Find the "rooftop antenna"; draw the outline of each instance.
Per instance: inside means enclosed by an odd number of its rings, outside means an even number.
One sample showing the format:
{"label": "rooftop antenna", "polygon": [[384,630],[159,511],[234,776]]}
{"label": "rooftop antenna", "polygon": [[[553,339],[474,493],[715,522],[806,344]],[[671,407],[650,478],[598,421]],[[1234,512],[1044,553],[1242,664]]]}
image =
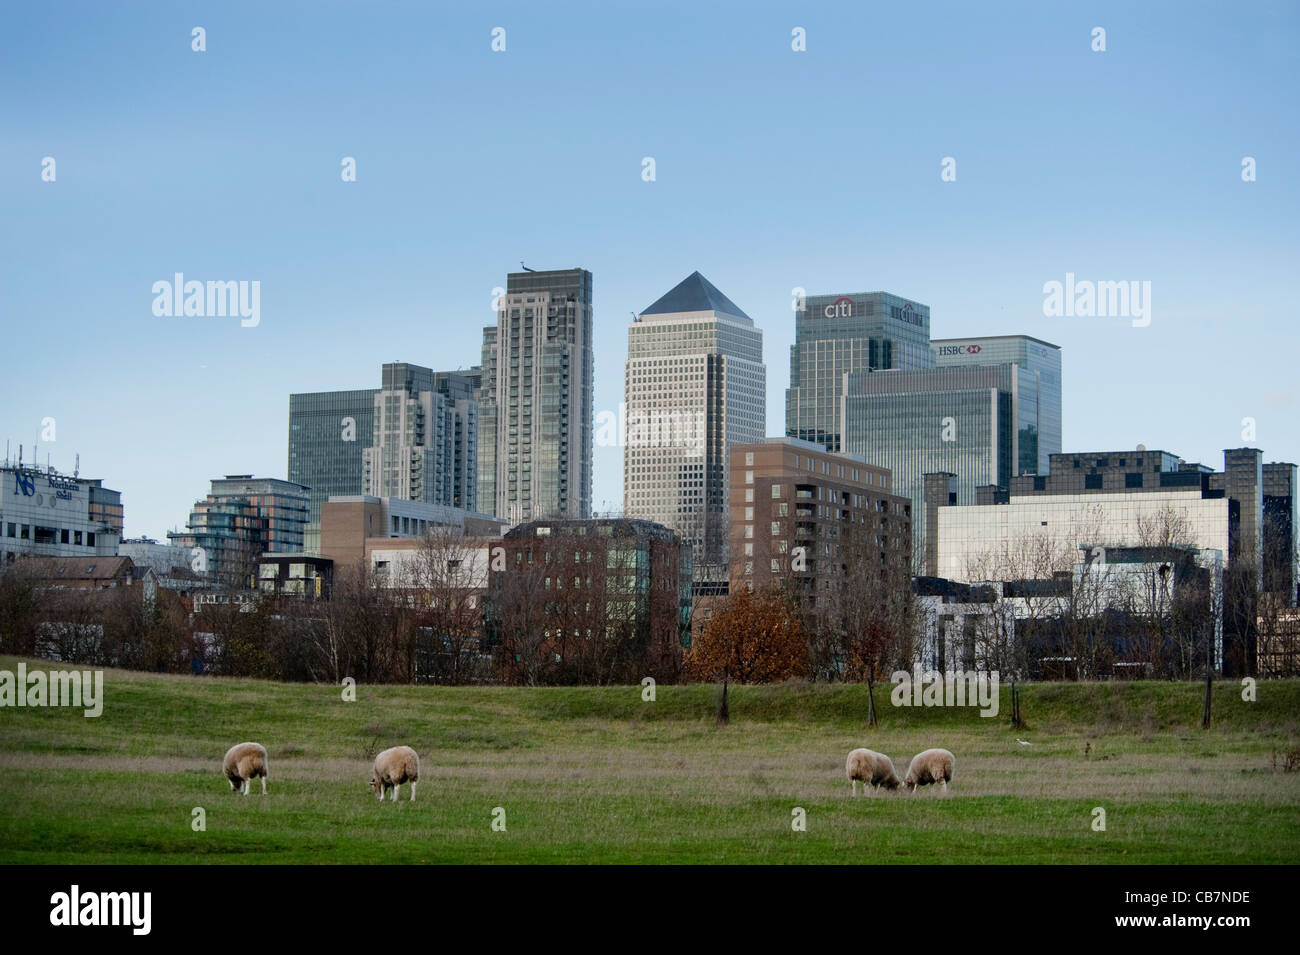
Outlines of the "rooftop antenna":
{"label": "rooftop antenna", "polygon": [[73,476],[75,480],[79,475],[79,452],[75,454],[74,472]]}
{"label": "rooftop antenna", "polygon": [[521,267],[524,271],[535,272],[536,270],[528,268],[521,259],[520,263]]}

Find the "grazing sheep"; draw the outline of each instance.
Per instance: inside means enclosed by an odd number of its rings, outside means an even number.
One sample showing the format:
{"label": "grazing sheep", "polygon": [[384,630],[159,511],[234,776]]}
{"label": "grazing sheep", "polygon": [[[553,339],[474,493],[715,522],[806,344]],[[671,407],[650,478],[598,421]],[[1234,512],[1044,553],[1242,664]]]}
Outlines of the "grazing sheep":
{"label": "grazing sheep", "polygon": [[223,774],[230,782],[232,791],[242,792],[245,796],[249,794],[250,788],[249,783],[252,778],[261,777],[262,792],[265,796],[267,789],[268,763],[267,750],[261,745],[254,742],[244,742],[231,747],[225,755],[223,762]]}
{"label": "grazing sheep", "polygon": [[943,791],[947,793],[947,784],[952,778],[954,762],[953,754],[945,749],[933,748],[922,752],[913,758],[903,782],[904,787],[914,795],[918,786],[941,782]]}
{"label": "grazing sheep", "polygon": [[864,785],[864,792],[869,784],[874,795],[875,787],[880,786],[892,791],[900,786],[892,761],[889,757],[866,748],[860,748],[849,752],[846,763],[846,773],[852,784],[853,796],[857,796],[857,784],[860,779]]}
{"label": "grazing sheep", "polygon": [[396,746],[383,751],[376,757],[370,783],[371,789],[382,802],[388,789],[392,787],[392,801],[397,801],[399,788],[402,783],[409,781],[411,785],[410,801],[415,800],[415,789],[419,776],[419,756],[413,749],[407,746]]}

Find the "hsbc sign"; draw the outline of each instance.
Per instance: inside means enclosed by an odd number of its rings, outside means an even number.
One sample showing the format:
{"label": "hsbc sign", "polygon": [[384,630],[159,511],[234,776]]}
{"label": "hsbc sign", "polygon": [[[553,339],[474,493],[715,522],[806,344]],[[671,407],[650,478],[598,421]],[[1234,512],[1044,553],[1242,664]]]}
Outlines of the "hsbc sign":
{"label": "hsbc sign", "polygon": [[968,345],[944,345],[938,347],[938,354],[942,356],[965,355],[978,355],[982,350],[982,346],[975,344]]}

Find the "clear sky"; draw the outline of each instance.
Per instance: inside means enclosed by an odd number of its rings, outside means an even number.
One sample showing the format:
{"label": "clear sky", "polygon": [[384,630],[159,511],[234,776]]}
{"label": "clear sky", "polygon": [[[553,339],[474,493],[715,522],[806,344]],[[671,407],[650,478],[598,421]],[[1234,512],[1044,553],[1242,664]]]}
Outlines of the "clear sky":
{"label": "clear sky", "polygon": [[[0,436],[69,472],[79,451],[82,473],[123,491],[127,535],[159,537],[183,523],[210,479],[230,472],[285,477],[289,393],[378,386],[380,363],[398,359],[443,369],[476,365],[494,289],[517,267],[591,269],[595,296],[595,409],[618,409],[629,319],[696,268],[756,320],[765,335],[768,434],[782,433],[793,328],[791,292],[889,291],[930,305],[934,337],[1028,333],[1063,347],[1064,450],[1159,448],[1221,468],[1223,448],[1257,444],[1267,460],[1299,461],[1296,304],[1300,183],[1300,4],[1278,3],[620,3],[10,2],[0,7],[0,311],[4,341]],[[154,316],[152,284],[179,272],[189,279],[261,282],[260,320]],[[1044,285],[1070,272],[1080,280],[1151,282],[1151,320],[1044,316]],[[596,448],[594,504],[621,506],[621,448]],[[356,157],[357,182],[341,181],[342,157]],[[940,181],[943,157],[956,159],[956,181]],[[191,50],[193,27],[206,29],[206,52]],[[806,52],[791,50],[793,28],[806,30]],[[1242,182],[1245,156],[1256,159],[1256,182]],[[505,27],[506,51],[490,49],[496,26]],[[55,182],[42,181],[43,158],[55,158]],[[642,180],[643,157],[654,157],[656,181]],[[1106,52],[1092,51],[1096,26],[1106,29]],[[55,418],[55,441],[40,440],[45,417]],[[1245,417],[1255,419],[1256,439],[1242,440]]]}

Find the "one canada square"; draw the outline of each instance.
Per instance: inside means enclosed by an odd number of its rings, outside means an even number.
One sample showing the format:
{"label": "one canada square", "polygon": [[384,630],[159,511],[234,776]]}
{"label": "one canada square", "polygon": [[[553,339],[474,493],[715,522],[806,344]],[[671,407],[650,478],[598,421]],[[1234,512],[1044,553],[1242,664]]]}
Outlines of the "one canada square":
{"label": "one canada square", "polygon": [[728,491],[730,446],[762,440],[765,430],[765,367],[762,360],[762,335],[753,320],[697,271],[636,316],[629,328],[629,348],[625,374],[626,422],[624,465],[624,512],[627,517],[650,519],[675,529],[691,545],[696,579],[725,574],[729,528]]}

